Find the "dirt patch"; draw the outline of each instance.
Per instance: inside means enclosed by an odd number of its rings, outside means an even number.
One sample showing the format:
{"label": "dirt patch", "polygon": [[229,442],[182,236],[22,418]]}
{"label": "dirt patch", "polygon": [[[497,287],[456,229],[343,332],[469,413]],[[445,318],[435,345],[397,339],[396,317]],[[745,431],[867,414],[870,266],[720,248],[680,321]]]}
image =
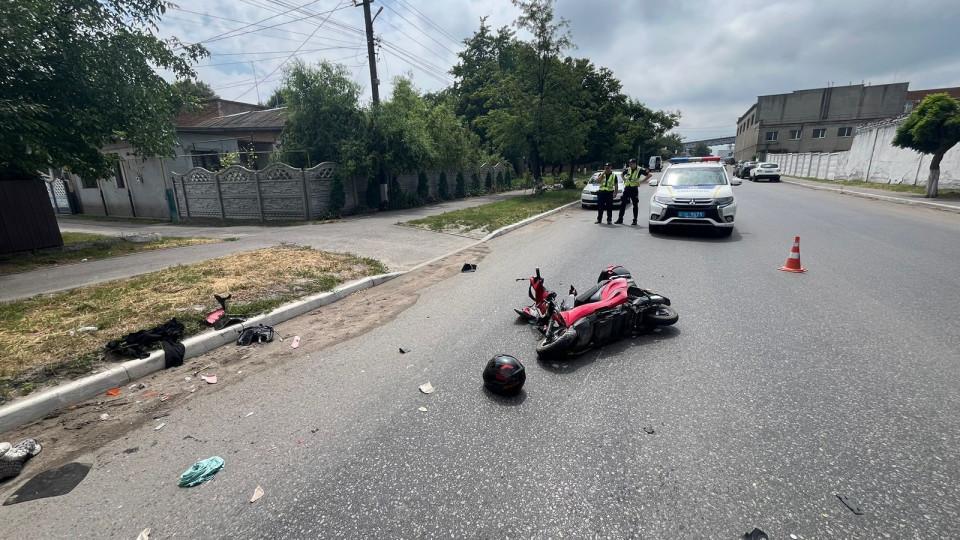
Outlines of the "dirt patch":
{"label": "dirt patch", "polygon": [[[346,254],[330,253],[292,245],[281,245],[187,265],[174,267],[140,276],[0,305],[0,400],[15,389],[25,392],[48,379],[85,373],[105,361],[116,361],[122,358],[105,358],[101,350],[105,343],[137,330],[150,328],[176,316],[186,327],[186,336],[206,330],[202,315],[218,307],[213,295],[232,293],[231,312],[252,314],[265,312],[293,299],[333,289],[337,284],[388,271],[379,261]],[[79,331],[83,327],[97,328],[93,331]]]}
{"label": "dirt patch", "polygon": [[[96,452],[106,444],[146,424],[157,425],[164,421],[163,415],[190,403],[194,397],[207,393],[224,391],[236,383],[289,360],[313,354],[330,346],[364,334],[391,320],[415,303],[424,289],[460,273],[463,259],[480,262],[491,250],[482,244],[376,287],[357,292],[342,300],[276,326],[278,339],[273,343],[240,348],[228,345],[187,361],[185,365],[159,372],[138,381],[136,387],[124,387],[117,397],[100,396],[55,412],[40,420],[27,424],[0,436],[0,440],[17,442],[25,438],[36,438],[45,449],[29,462],[20,477],[0,483],[0,489],[11,490],[37,472],[72,461],[85,454]],[[208,385],[197,377],[203,372],[217,373],[220,379],[216,385]],[[289,338],[295,335],[302,337],[299,349],[289,348]],[[116,457],[96,453],[101,466]],[[119,452],[134,453],[138,447]]]}

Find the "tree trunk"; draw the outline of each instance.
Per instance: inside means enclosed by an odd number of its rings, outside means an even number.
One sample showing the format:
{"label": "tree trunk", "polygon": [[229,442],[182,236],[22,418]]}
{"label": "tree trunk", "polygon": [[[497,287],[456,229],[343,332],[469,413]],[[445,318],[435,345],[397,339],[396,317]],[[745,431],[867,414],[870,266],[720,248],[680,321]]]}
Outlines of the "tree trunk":
{"label": "tree trunk", "polygon": [[930,168],[926,189],[925,198],[938,198],[938,184],[940,173],[940,164],[945,152],[939,151],[934,154],[931,161]]}
{"label": "tree trunk", "polygon": [[542,179],[541,161],[540,157],[539,148],[535,144],[531,145],[530,158],[530,167],[532,171],[534,177],[537,183],[541,183]]}
{"label": "tree trunk", "polygon": [[568,172],[568,176],[569,180],[573,181],[574,177],[575,162],[575,158],[571,157],[570,160],[570,166]]}

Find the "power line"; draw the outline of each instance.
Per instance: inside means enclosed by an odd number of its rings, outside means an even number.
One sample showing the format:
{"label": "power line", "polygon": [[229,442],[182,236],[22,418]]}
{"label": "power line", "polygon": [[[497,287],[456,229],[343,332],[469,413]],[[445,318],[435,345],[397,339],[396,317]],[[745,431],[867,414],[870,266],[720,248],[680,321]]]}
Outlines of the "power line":
{"label": "power line", "polygon": [[[314,31],[297,49],[274,69],[267,77],[271,76],[275,73],[300,50],[327,21],[336,9],[329,11],[326,19],[320,23]],[[238,100],[251,91],[255,86],[249,89],[241,95],[234,98]],[[341,5],[343,0],[339,0],[337,7]]]}
{"label": "power line", "polygon": [[406,8],[415,12],[430,25],[446,37],[456,44],[462,46],[462,41],[457,39],[436,23],[425,14],[419,11],[417,8],[403,0],[396,0]]}
{"label": "power line", "polygon": [[[193,66],[195,68],[216,67],[221,66],[243,64],[248,64],[256,62],[262,62],[285,58],[285,56],[277,56],[273,57],[260,59],[239,61],[197,65]],[[293,51],[294,55],[298,56],[326,50],[353,49],[363,49],[359,46],[355,47],[347,47],[337,46],[335,47],[327,47],[302,51],[301,52]]]}
{"label": "power line", "polygon": [[384,3],[384,7],[388,9],[400,17],[409,24],[432,40],[446,50],[452,54],[456,55],[457,53],[451,50],[437,40],[431,35],[412,23],[408,19],[388,5]]}
{"label": "power line", "polygon": [[383,23],[384,22],[395,29],[400,33],[405,36],[413,42],[421,46],[425,50],[429,51],[442,60],[446,61],[446,58],[442,55],[431,49],[415,39],[411,36],[405,32],[388,21],[384,19]]}
{"label": "power line", "polygon": [[[277,14],[255,22],[249,23],[244,26],[225,32],[197,42],[194,44],[201,43],[208,43],[214,41],[216,41],[230,37],[234,37],[251,32],[246,32],[238,34],[235,33],[250,27],[261,25],[261,23],[271,20],[283,14],[279,13]],[[318,0],[310,0],[305,6],[315,3]],[[235,34],[233,36],[228,34]]]}
{"label": "power line", "polygon": [[[247,24],[244,28],[255,25],[257,29],[245,32],[227,36],[225,35],[238,30],[237,28],[219,35],[225,37],[216,37],[204,41],[204,43],[237,37],[239,36],[270,29],[285,25],[303,21],[303,18],[296,19],[268,26],[264,26],[257,23],[246,23],[246,21],[199,12],[181,8],[178,8],[179,11],[225,21]],[[306,32],[300,32],[284,29],[283,31],[291,34],[308,35]],[[334,38],[324,37],[323,39],[350,43],[347,41]],[[188,21],[200,24],[206,24],[206,23],[198,21]],[[317,15],[326,14],[337,10],[332,10]],[[219,28],[229,28],[222,26],[216,26]],[[277,37],[268,35],[267,37]],[[340,9],[345,9],[345,7],[341,7]]]}
{"label": "power line", "polygon": [[[187,19],[168,15],[163,18],[168,19],[177,20],[194,24],[202,24],[209,27],[220,28],[230,28],[226,26],[210,24],[195,20]],[[328,37],[327,36],[319,37],[315,39],[321,39],[337,43],[357,44],[357,41],[352,41]],[[285,41],[301,42],[298,39],[282,36],[263,34],[263,37]],[[305,32],[300,32],[287,29],[286,33],[297,35],[308,36],[309,34]],[[330,43],[323,43],[311,39],[311,43],[318,45],[327,45]],[[228,53],[212,53],[212,55],[225,55]],[[230,19],[223,18],[223,19],[236,22],[243,22]],[[230,53],[240,55],[249,53]],[[265,54],[263,53],[251,53],[248,54]]]}

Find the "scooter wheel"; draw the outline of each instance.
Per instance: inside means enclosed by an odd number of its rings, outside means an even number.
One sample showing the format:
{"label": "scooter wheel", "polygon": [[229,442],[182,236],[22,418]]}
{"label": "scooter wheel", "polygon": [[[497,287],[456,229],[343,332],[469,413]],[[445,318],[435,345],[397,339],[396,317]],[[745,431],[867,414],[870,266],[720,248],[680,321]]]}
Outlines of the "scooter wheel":
{"label": "scooter wheel", "polygon": [[556,358],[563,356],[576,340],[577,336],[576,331],[566,328],[552,337],[546,337],[538,343],[536,350],[538,357],[542,359]]}
{"label": "scooter wheel", "polygon": [[675,324],[678,320],[679,316],[677,311],[671,306],[663,304],[660,304],[647,309],[643,313],[643,318],[648,322],[653,323],[659,326],[667,326]]}

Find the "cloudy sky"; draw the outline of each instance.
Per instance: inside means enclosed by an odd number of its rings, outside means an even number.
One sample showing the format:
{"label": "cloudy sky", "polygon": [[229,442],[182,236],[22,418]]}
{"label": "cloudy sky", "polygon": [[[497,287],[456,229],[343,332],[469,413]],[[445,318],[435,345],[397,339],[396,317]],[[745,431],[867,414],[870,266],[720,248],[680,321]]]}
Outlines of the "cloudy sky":
{"label": "cloudy sky", "polygon": [[[570,54],[610,68],[623,84],[626,93],[655,109],[681,110],[683,119],[677,131],[688,140],[734,135],[736,120],[759,96],[833,84],[910,82],[910,90],[960,86],[960,12],[954,0],[557,0],[555,14],[568,20],[576,48]],[[175,36],[187,43],[203,42],[212,54],[196,67],[200,79],[210,83],[222,98],[253,102],[266,99],[278,83],[288,57],[313,62],[326,59],[347,65],[369,100],[370,92],[362,8],[353,6],[353,0],[175,0],[179,8],[168,11],[159,27],[162,37]],[[410,72],[419,88],[430,91],[451,85],[450,69],[464,40],[475,32],[483,15],[494,28],[511,24],[519,13],[509,0],[375,0],[373,10],[382,9],[373,26],[381,41],[378,62],[381,97],[389,96],[392,77]]]}

